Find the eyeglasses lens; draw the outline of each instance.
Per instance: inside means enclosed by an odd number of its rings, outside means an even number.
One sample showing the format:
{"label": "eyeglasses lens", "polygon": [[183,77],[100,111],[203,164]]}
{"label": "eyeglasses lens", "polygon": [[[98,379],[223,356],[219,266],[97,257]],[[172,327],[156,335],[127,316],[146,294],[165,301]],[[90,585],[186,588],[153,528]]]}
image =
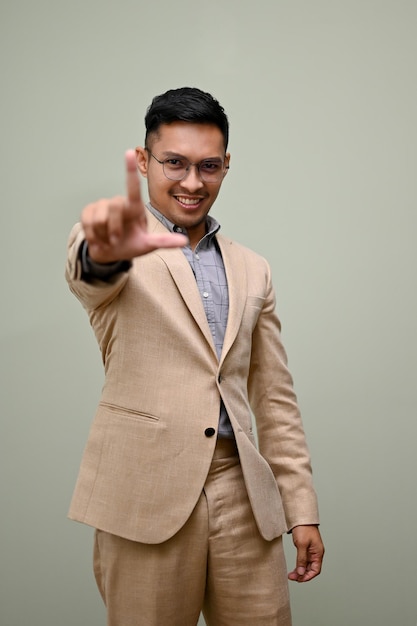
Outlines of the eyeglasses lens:
{"label": "eyeglasses lens", "polygon": [[[222,179],[224,171],[224,162],[220,159],[208,159],[196,164],[201,179],[205,182],[218,182]],[[186,176],[192,165],[187,159],[168,159],[163,162],[164,175],[169,179],[177,181],[182,180]]]}

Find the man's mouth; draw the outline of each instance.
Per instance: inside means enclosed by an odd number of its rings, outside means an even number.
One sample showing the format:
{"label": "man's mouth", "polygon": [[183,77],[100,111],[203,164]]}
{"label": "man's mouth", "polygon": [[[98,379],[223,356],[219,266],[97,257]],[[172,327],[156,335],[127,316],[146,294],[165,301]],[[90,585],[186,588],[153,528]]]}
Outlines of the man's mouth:
{"label": "man's mouth", "polygon": [[193,208],[191,207],[196,207],[202,202],[203,198],[199,197],[191,197],[179,195],[174,195],[175,199],[183,206]]}

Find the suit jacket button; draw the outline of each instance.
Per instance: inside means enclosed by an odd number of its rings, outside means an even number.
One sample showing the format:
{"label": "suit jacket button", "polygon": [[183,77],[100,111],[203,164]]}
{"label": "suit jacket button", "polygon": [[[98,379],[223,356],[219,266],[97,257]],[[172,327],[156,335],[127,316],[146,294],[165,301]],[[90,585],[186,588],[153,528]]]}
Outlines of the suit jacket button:
{"label": "suit jacket button", "polygon": [[210,427],[205,429],[204,434],[208,437],[212,437],[215,433],[216,432],[215,429]]}

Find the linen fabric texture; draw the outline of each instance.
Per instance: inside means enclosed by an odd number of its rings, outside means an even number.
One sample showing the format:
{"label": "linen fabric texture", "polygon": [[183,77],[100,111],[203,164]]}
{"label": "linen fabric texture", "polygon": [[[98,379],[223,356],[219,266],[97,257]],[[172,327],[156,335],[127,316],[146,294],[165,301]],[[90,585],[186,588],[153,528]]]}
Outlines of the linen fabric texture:
{"label": "linen fabric texture", "polygon": [[[133,260],[132,267],[107,281],[83,282],[79,249],[85,237],[81,225],[76,224],[70,234],[66,275],[70,288],[86,309],[101,351],[105,372],[105,380],[100,401],[92,424],[69,512],[70,518],[123,538],[144,543],[161,543],[174,536],[189,518],[200,497],[211,465],[217,437],[205,434],[210,427],[217,433],[221,399],[225,406],[234,432],[247,492],[259,531],[264,539],[271,540],[297,525],[319,523],[316,497],[312,481],[310,458],[280,332],[280,323],[275,311],[275,298],[268,262],[252,251],[221,235],[216,235],[225,266],[229,293],[229,313],[222,353],[218,358],[192,269],[181,249],[160,249]],[[165,227],[147,210],[148,228],[152,231],[166,231]],[[251,412],[255,415],[258,443],[254,436]]]}

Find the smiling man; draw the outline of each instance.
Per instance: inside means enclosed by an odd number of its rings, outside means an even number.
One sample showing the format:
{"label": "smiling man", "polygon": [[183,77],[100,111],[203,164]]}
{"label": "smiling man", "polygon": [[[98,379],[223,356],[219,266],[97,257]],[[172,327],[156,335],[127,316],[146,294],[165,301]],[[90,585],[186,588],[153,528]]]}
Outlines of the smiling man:
{"label": "smiling man", "polygon": [[[105,383],[89,436],[71,506],[69,517],[95,527],[94,567],[97,583],[107,608],[108,626],[195,626],[202,610],[208,626],[289,626],[291,622],[287,579],[305,583],[319,574],[324,550],[318,529],[318,514],[308,451],[280,333],[269,266],[263,258],[219,233],[220,226],[209,213],[229,168],[227,116],[219,103],[209,94],[194,88],[181,88],[155,97],[147,112],[145,146],[126,152],[126,195],[96,201],[84,208],[81,219],[70,234],[66,278],[88,313],[101,350],[105,369]],[[290,530],[297,550],[295,568],[287,575],[281,535]],[[137,170],[147,179],[149,204],[143,204]],[[253,431],[252,412],[256,420],[257,439]]]}
{"label": "smiling man", "polygon": [[143,176],[148,177],[148,190],[151,205],[173,223],[184,228],[188,236],[193,249],[206,233],[206,217],[218,194],[229,165],[230,155],[225,152],[225,140],[221,131],[217,126],[204,123],[190,123],[182,121],[176,121],[165,125],[157,131],[151,131],[147,136],[147,147],[137,149],[138,166]]}

